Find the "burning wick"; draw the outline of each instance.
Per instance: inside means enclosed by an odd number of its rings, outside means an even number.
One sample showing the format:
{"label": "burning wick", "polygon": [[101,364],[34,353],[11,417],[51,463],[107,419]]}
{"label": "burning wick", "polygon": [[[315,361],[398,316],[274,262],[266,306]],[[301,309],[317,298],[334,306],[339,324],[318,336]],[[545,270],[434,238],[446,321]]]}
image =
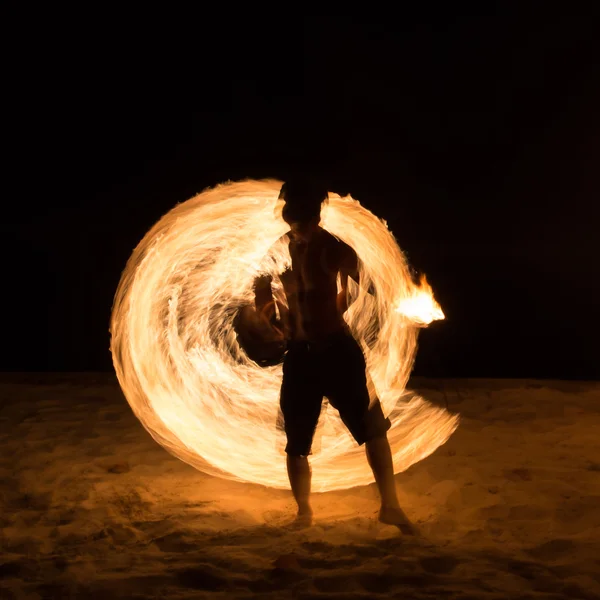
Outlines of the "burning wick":
{"label": "burning wick", "polygon": [[440,306],[434,298],[432,288],[428,283],[425,275],[422,274],[419,285],[415,287],[411,294],[400,300],[397,304],[395,310],[414,323],[426,326],[436,320],[443,320],[445,316]]}

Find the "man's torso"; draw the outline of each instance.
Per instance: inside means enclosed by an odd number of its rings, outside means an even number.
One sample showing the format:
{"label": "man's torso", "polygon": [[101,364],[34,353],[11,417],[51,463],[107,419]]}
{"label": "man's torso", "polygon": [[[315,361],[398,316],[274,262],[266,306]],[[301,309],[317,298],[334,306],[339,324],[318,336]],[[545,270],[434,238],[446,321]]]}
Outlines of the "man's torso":
{"label": "man's torso", "polygon": [[289,236],[289,248],[291,259],[291,268],[282,273],[280,277],[288,300],[290,337],[294,340],[318,340],[345,330],[346,325],[337,303],[338,289],[338,276],[342,258],[346,245],[324,230],[320,228],[306,241]]}

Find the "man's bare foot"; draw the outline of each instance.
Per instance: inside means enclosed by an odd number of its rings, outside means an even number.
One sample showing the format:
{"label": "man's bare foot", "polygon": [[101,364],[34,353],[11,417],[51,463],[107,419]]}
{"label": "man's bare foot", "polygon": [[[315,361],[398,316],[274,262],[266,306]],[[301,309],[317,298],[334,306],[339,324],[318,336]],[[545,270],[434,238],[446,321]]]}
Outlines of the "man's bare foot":
{"label": "man's bare foot", "polygon": [[312,512],[310,513],[298,513],[295,519],[290,523],[289,528],[294,530],[301,529],[309,528],[312,524],[313,516]]}
{"label": "man's bare foot", "polygon": [[416,531],[414,527],[410,522],[403,510],[399,507],[394,507],[382,506],[379,515],[379,521],[385,524],[397,526],[404,535],[416,535]]}
{"label": "man's bare foot", "polygon": [[299,508],[295,519],[290,523],[289,528],[294,529],[302,529],[310,527],[312,524],[313,516],[313,512],[309,505],[308,507]]}
{"label": "man's bare foot", "polygon": [[312,511],[309,513],[298,513],[293,523],[293,528],[298,529],[302,529],[310,527],[312,525],[313,515]]}

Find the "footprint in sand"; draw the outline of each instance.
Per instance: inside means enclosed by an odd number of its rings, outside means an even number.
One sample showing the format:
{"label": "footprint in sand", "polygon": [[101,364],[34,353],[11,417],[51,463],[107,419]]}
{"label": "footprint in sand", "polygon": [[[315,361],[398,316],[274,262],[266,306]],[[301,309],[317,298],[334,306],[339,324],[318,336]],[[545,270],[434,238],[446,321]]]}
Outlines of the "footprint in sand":
{"label": "footprint in sand", "polygon": [[555,539],[526,551],[532,556],[542,561],[550,561],[558,559],[564,556],[564,555],[572,552],[575,545],[573,541],[566,539]]}
{"label": "footprint in sand", "polygon": [[504,474],[507,479],[511,481],[532,481],[533,477],[532,473],[529,469],[525,468],[516,468],[509,470],[505,471]]}
{"label": "footprint in sand", "polygon": [[548,517],[548,511],[542,507],[533,505],[517,505],[511,507],[509,513],[509,519],[514,520],[535,521],[542,520]]}
{"label": "footprint in sand", "polygon": [[154,540],[154,544],[163,552],[172,553],[183,553],[195,550],[198,548],[198,541],[193,541],[180,533],[174,532],[161,537]]}
{"label": "footprint in sand", "polygon": [[429,573],[440,574],[449,574],[463,561],[451,556],[440,556],[427,557],[419,559],[419,563],[424,570]]}
{"label": "footprint in sand", "polygon": [[125,462],[117,463],[107,465],[105,468],[107,472],[114,474],[121,474],[129,472],[131,470],[129,464]]}

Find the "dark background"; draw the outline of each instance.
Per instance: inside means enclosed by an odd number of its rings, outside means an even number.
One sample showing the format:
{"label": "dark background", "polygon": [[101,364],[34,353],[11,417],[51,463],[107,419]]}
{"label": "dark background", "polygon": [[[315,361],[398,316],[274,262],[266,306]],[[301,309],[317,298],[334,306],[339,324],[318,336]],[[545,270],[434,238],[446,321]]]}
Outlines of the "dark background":
{"label": "dark background", "polygon": [[415,371],[425,376],[522,377],[594,379],[599,378],[600,226],[598,163],[600,158],[598,17],[594,12],[552,12],[542,3],[519,2],[477,13],[428,5],[386,17],[350,16],[182,16],[173,23],[160,14],[56,13],[30,15],[20,22],[5,76],[11,108],[4,111],[5,146],[13,157],[6,178],[2,231],[5,337],[2,370],[39,371],[111,370],[108,327],[113,294],[129,254],[151,225],[170,208],[205,188],[228,179],[271,177],[282,178],[306,169],[327,177],[333,192],[350,193],[387,222],[415,269],[426,273],[448,318],[422,332]]}

